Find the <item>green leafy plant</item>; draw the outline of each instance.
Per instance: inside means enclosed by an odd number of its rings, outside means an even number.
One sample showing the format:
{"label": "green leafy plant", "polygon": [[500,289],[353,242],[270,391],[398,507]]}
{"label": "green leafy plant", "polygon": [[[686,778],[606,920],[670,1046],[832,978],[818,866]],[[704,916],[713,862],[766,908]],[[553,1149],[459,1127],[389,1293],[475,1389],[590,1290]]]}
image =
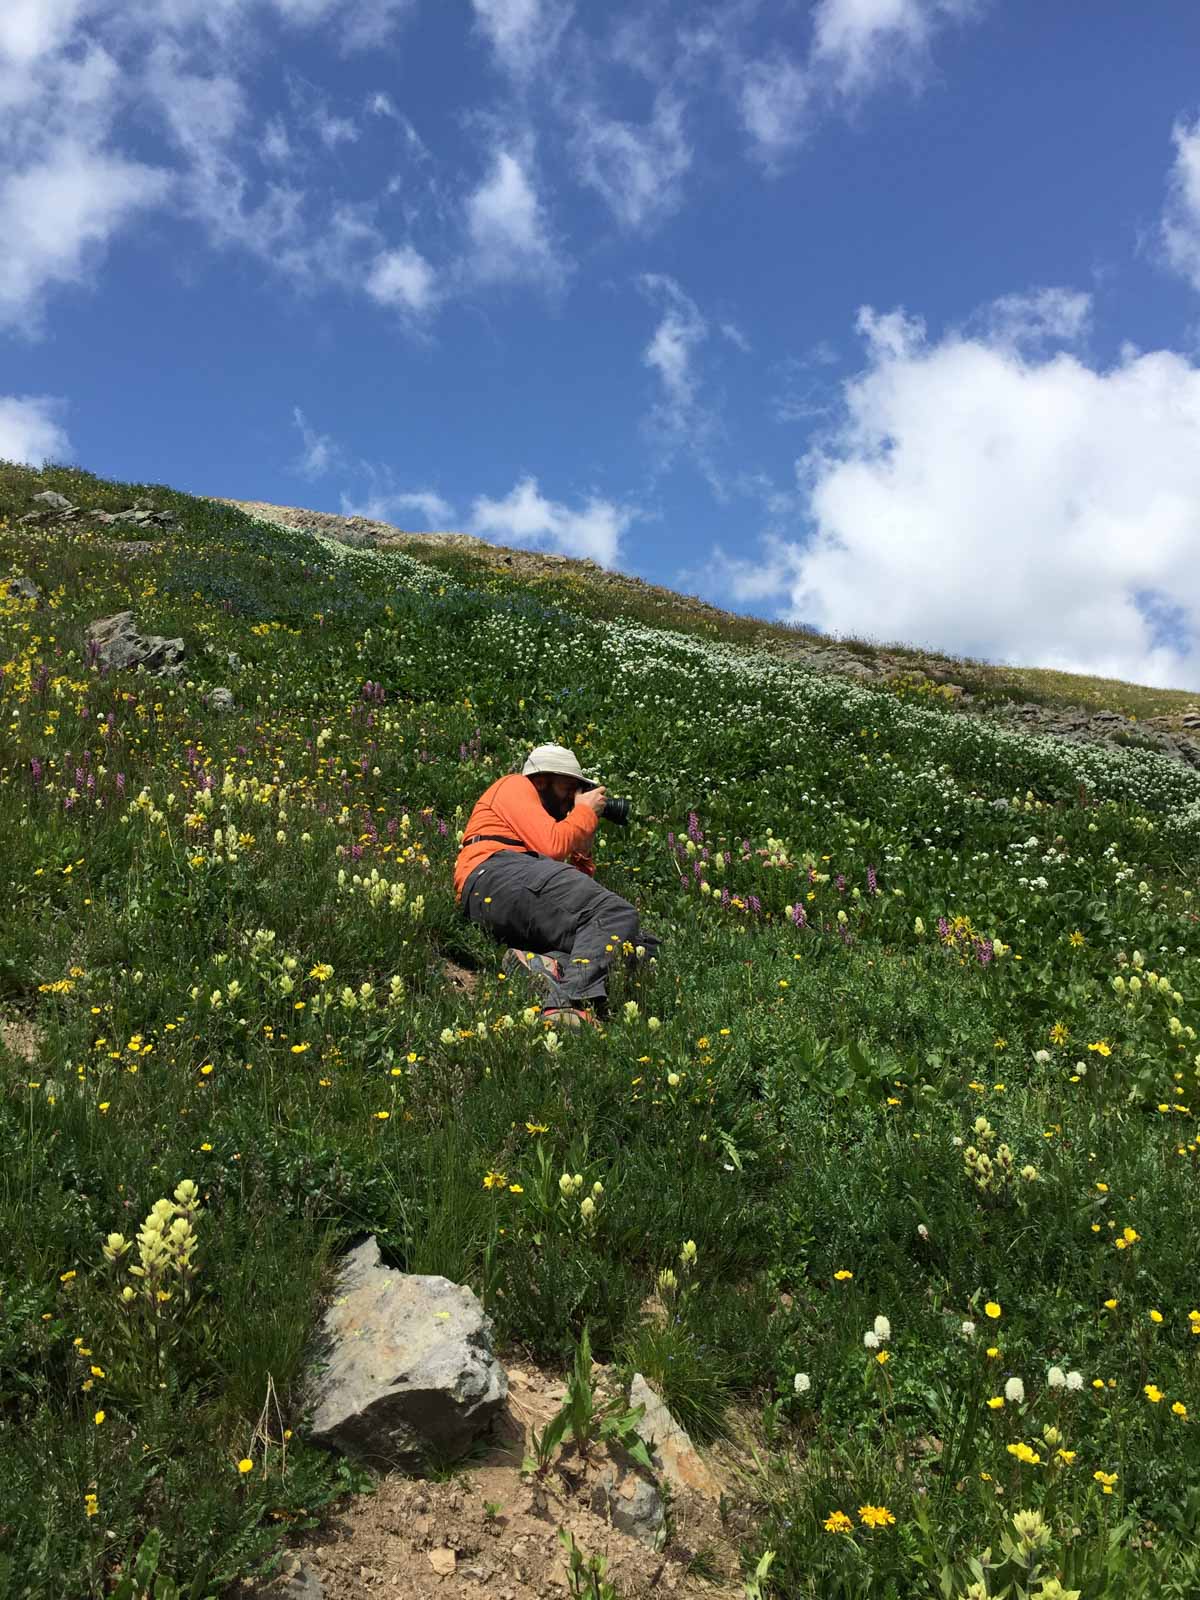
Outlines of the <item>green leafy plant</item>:
{"label": "green leafy plant", "polygon": [[559,1529],[559,1540],[567,1554],[567,1578],[568,1592],[572,1600],[619,1600],[618,1590],[606,1580],[607,1561],[599,1555],[587,1555],[580,1548],[571,1533],[565,1529]]}

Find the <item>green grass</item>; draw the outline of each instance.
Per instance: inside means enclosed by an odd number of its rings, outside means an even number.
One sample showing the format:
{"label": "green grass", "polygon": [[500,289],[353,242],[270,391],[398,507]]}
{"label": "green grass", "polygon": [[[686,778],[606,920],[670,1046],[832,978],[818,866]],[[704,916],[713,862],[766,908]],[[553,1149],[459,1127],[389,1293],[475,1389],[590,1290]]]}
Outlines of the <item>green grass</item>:
{"label": "green grass", "polygon": [[[18,1596],[99,1595],[156,1529],[160,1569],[196,1598],[241,1582],[359,1478],[303,1441],[303,1358],[337,1252],[372,1231],[395,1266],[467,1281],[485,1300],[503,1344],[565,1367],[586,1325],[599,1358],[641,1366],[700,1437],[719,1432],[735,1404],[763,1418],[745,1570],[775,1551],[764,1594],[874,1600],[966,1594],[973,1557],[1000,1551],[1014,1511],[1038,1507],[1050,1531],[1039,1567],[1096,1600],[1195,1594],[1200,1337],[1194,1336],[1197,1130],[1200,776],[1146,752],[1057,744],[804,672],[729,642],[597,615],[581,600],[396,552],[358,552],[160,488],[141,491],[180,520],[161,547],[132,561],[86,518],[61,535],[15,526],[43,484],[93,505],[122,506],[139,491],[69,471],[0,468],[0,571],[34,578],[44,606],[0,596],[1,1015],[36,1027],[37,1059],[0,1049],[0,1487],[8,1588]],[[450,883],[457,835],[479,791],[546,739],[562,740],[635,804],[631,827],[602,829],[598,872],[665,938],[658,966],[617,984],[607,1028],[552,1042],[485,938],[457,917]],[[187,1179],[196,1182],[194,1273],[141,1282],[102,1252]],[[128,607],[146,630],[186,639],[188,671],[177,683],[96,671],[83,650],[87,622]],[[604,1187],[592,1221],[558,1185],[563,1171]],[[473,997],[446,981],[447,958],[476,969]],[[665,1327],[642,1311],[668,1270]],[[1000,1175],[979,1187],[970,1146],[987,1153]],[[1083,1375],[1079,1392],[1050,1384],[1050,1367]],[[208,708],[216,684],[234,690],[232,713]],[[892,1335],[877,1351],[863,1345],[881,1315]],[[258,1426],[271,1389],[282,1415]]]}

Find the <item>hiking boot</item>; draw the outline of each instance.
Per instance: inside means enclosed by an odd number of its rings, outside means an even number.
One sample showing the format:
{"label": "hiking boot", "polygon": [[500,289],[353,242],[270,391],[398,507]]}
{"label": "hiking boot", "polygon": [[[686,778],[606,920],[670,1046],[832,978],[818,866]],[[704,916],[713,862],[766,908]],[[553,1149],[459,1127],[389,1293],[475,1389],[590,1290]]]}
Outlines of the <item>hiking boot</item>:
{"label": "hiking boot", "polygon": [[568,1007],[552,1007],[543,1010],[541,1019],[544,1025],[550,1028],[564,1027],[577,1029],[586,1024],[598,1028],[599,1024],[596,1018],[587,1009]]}
{"label": "hiking boot", "polygon": [[553,994],[555,985],[563,980],[563,972],[559,963],[551,958],[535,952],[511,948],[506,951],[502,965],[505,974],[510,977],[523,973],[540,997],[545,998]]}

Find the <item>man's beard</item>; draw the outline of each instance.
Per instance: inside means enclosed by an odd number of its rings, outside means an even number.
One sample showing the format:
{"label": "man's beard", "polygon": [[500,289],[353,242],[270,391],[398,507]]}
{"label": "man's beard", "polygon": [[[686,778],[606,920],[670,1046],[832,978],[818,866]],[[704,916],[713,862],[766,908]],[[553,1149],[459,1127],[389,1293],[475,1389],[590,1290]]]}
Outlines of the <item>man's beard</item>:
{"label": "man's beard", "polygon": [[542,803],[544,807],[555,820],[565,820],[574,802],[565,800],[552,793],[547,793],[542,798]]}

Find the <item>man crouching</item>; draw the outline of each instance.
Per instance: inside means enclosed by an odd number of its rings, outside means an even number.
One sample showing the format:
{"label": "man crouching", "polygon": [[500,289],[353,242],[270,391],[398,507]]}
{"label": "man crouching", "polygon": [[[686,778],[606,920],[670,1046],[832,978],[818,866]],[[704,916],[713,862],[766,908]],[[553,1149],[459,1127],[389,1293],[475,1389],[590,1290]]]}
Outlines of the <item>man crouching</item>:
{"label": "man crouching", "polygon": [[500,778],[479,798],[468,820],[454,874],[455,893],[465,916],[511,947],[504,963],[508,972],[524,967],[545,996],[544,1019],[573,1027],[592,1020],[588,1003],[602,1009],[607,997],[607,974],[614,958],[627,946],[653,954],[659,941],[640,932],[638,911],[631,904],[595,882],[591,845],[606,799],[605,788],[586,779],[574,753],[553,743],[533,749],[521,772]]}

